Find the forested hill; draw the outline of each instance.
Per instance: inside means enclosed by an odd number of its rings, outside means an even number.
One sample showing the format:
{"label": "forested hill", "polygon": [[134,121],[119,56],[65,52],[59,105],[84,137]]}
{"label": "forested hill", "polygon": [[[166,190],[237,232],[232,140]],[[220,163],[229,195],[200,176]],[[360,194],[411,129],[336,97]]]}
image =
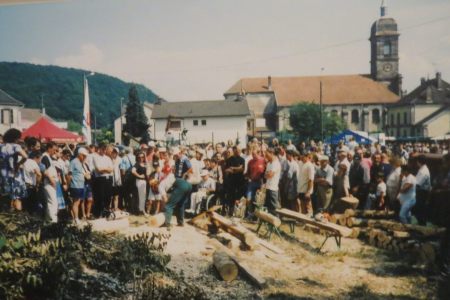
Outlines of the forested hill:
{"label": "forested hill", "polygon": [[[41,108],[41,95],[43,96],[46,113],[51,117],[57,120],[70,120],[81,123],[82,119],[83,97],[83,74],[89,74],[89,71],[78,69],[50,66],[37,65],[26,63],[18,63],[0,62],[0,88],[30,108]],[[91,107],[91,112],[96,114],[98,127],[112,127],[113,120],[119,116],[120,110],[120,100],[123,96],[125,105],[128,98],[128,91],[132,83],[125,82],[117,78],[103,74],[97,73],[93,76],[88,77],[89,83]],[[154,103],[158,97],[151,90],[142,85],[137,85],[139,97],[142,101]]]}

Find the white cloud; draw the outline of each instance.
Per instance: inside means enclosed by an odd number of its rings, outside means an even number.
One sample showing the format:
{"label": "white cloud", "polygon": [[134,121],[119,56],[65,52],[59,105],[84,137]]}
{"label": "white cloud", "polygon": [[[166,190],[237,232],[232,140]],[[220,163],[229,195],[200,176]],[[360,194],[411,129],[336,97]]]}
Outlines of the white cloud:
{"label": "white cloud", "polygon": [[100,67],[104,60],[104,55],[102,51],[95,45],[91,43],[81,45],[79,53],[75,54],[71,54],[64,56],[58,57],[52,62],[56,65],[67,67],[81,68],[83,69],[92,70],[96,69]]}

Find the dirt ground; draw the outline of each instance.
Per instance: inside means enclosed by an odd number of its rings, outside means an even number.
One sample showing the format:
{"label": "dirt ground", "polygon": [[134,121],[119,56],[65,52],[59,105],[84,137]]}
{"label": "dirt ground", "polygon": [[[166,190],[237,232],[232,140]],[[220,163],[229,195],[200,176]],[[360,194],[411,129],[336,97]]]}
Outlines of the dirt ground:
{"label": "dirt ground", "polygon": [[[190,282],[194,282],[206,290],[211,299],[439,299],[437,295],[438,284],[422,267],[416,266],[404,258],[370,246],[356,239],[343,239],[341,249],[338,249],[333,239],[329,239],[320,253],[316,251],[324,240],[323,236],[305,230],[298,224],[294,234],[290,234],[287,225],[281,225],[282,237],[272,236],[271,243],[284,250],[285,254],[281,255],[276,254],[263,247],[252,251],[242,251],[235,249],[235,254],[258,272],[266,281],[266,287],[262,289],[255,288],[242,273],[235,281],[228,283],[221,281],[212,264],[212,256],[214,249],[206,232],[187,224],[183,227],[174,226],[170,232],[171,236],[165,251],[173,257],[168,267],[182,274]],[[147,221],[144,217],[132,217],[129,222],[134,226],[144,225]],[[248,228],[255,230],[256,224],[244,223]],[[150,231],[166,232],[165,228],[157,228]]]}

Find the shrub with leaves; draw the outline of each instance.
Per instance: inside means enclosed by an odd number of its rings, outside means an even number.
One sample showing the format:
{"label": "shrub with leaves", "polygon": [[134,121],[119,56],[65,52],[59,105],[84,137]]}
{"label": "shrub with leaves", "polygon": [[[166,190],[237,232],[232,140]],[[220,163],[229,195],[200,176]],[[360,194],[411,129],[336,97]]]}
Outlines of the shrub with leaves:
{"label": "shrub with leaves", "polygon": [[[98,298],[102,299],[121,298],[130,295],[135,295],[137,283],[156,275],[173,279],[178,277],[166,268],[171,257],[163,253],[169,235],[157,234],[143,234],[127,238],[120,236],[111,236],[92,232],[90,226],[82,229],[65,224],[52,224],[46,225],[40,220],[21,213],[0,213],[0,299],[85,299]],[[183,293],[194,294],[201,294],[201,289],[190,286],[182,281],[174,287],[158,286],[155,295],[163,295],[169,290],[179,298],[185,299]],[[146,299],[163,299],[159,297]],[[201,299],[198,295],[192,298]]]}

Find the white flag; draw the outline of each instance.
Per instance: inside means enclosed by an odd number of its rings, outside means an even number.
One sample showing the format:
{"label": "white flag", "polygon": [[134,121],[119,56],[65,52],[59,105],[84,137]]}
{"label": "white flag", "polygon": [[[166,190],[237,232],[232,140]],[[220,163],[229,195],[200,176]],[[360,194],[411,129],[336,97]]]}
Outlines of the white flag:
{"label": "white flag", "polygon": [[84,137],[84,139],[87,145],[90,145],[92,142],[91,130],[90,113],[90,102],[89,93],[88,82],[85,76],[84,78],[84,101],[83,116],[82,133]]}

